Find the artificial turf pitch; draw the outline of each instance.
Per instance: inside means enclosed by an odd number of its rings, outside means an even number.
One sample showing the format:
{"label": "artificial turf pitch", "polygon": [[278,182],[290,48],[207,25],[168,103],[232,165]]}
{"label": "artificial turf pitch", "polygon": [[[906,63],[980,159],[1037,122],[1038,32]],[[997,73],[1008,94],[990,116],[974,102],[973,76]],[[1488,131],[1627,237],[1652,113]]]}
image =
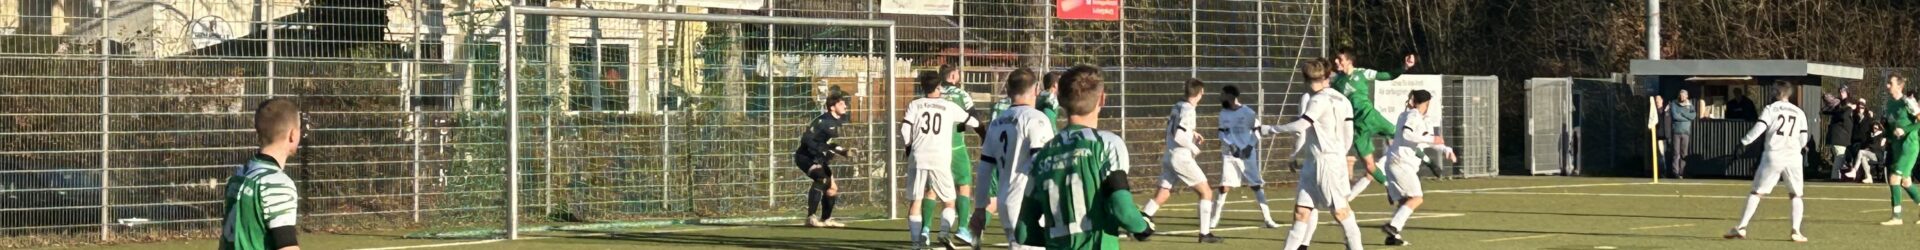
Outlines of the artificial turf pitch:
{"label": "artificial turf pitch", "polygon": [[[1747,180],[1664,180],[1656,185],[1642,178],[1499,177],[1493,178],[1425,182],[1427,202],[1404,229],[1411,246],[1385,246],[1379,227],[1388,219],[1391,209],[1382,197],[1384,189],[1376,185],[1355,202],[1366,247],[1374,249],[1913,249],[1920,246],[1920,226],[1913,223],[1920,211],[1909,212],[1909,225],[1877,226],[1890,215],[1885,184],[1809,182],[1804,230],[1811,243],[1789,242],[1788,200],[1784,188],[1775,189],[1760,206],[1745,240],[1724,240],[1720,235],[1736,223],[1751,182]],[[408,231],[301,235],[305,249],[546,249],[904,249],[909,242],[904,219],[843,219],[850,227],[831,229],[801,227],[794,220],[732,224],[703,224],[645,228],[552,231],[525,233],[520,240],[427,240],[399,238]],[[1193,193],[1177,192],[1156,218],[1160,233],[1147,243],[1123,239],[1124,249],[1275,249],[1284,243],[1287,225],[1277,229],[1260,228],[1261,219],[1246,189],[1234,190],[1215,234],[1227,238],[1224,244],[1197,244]],[[1269,191],[1276,222],[1291,223],[1292,186],[1279,184]],[[82,249],[213,249],[212,240],[86,247]],[[1324,216],[1311,246],[1316,249],[1341,249],[1344,245],[1341,230]],[[883,209],[849,208],[838,213],[850,217],[885,218]],[[996,224],[990,224],[985,240],[988,245],[1005,243]],[[1144,203],[1147,191],[1135,198]],[[789,216],[800,216],[797,206]]]}

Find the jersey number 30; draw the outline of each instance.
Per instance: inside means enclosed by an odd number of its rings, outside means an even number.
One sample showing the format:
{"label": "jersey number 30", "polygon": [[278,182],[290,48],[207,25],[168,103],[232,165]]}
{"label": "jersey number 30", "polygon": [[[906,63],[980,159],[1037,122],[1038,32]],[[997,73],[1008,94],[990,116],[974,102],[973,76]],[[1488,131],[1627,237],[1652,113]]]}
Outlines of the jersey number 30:
{"label": "jersey number 30", "polygon": [[921,124],[924,124],[920,131],[924,134],[937,134],[941,133],[942,115],[934,113],[922,113],[921,117]]}

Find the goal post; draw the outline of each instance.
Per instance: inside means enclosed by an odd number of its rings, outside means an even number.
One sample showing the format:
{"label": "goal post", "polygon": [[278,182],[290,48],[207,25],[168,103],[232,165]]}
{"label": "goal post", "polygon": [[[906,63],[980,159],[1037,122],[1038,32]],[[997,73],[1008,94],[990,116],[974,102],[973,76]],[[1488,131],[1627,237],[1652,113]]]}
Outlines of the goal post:
{"label": "goal post", "polygon": [[[501,66],[507,121],[506,212],[504,238],[516,239],[522,231],[523,212],[555,206],[556,179],[584,178],[618,170],[559,169],[553,165],[596,164],[594,158],[630,157],[574,149],[592,146],[565,143],[569,134],[651,118],[617,118],[624,116],[660,117],[659,133],[641,141],[658,140],[658,151],[637,152],[642,155],[660,154],[657,183],[659,194],[649,194],[670,211],[693,213],[701,200],[765,200],[769,208],[774,207],[777,182],[789,181],[774,174],[787,164],[793,143],[775,143],[798,137],[798,133],[775,133],[778,129],[796,131],[821,109],[815,105],[804,105],[828,92],[848,94],[871,103],[849,109],[854,122],[842,127],[867,127],[858,135],[843,135],[841,139],[868,148],[884,145],[886,155],[846,160],[851,167],[875,170],[841,175],[857,178],[839,178],[843,188],[851,182],[885,178],[885,186],[869,185],[840,194],[865,192],[869,200],[884,194],[889,218],[898,218],[898,137],[888,129],[877,129],[897,120],[899,71],[911,62],[898,57],[895,20],[821,18],[544,7],[515,5],[504,7],[505,45]],[[688,31],[689,23],[703,27],[716,24],[765,27],[766,48],[745,56],[737,46],[721,61],[700,53],[663,53],[642,48],[637,52],[605,49],[609,32],[653,32],[639,35],[685,47],[711,46],[715,43],[748,40],[739,32],[718,35]],[[605,105],[597,97],[608,80],[648,82],[649,92],[677,89],[683,96],[656,94],[633,99],[659,99],[661,108],[652,112],[620,111],[594,114]],[[824,30],[852,29],[865,32],[865,53],[831,45],[818,50],[784,51],[773,42],[832,43],[810,38],[784,38],[772,36],[777,26],[801,26]],[[601,20],[674,23],[673,28],[618,30],[605,29]],[[573,194],[561,189],[563,200],[586,196],[584,203],[625,205],[638,202],[621,197]],[[608,73],[609,60],[616,65],[641,65],[647,73]],[[592,24],[583,28],[548,22],[568,18],[593,19]],[[804,93],[815,88],[836,90],[785,97],[778,86]],[[755,88],[765,90],[765,101],[727,101],[751,99]],[[554,54],[555,48],[522,49],[555,44],[570,46]],[[592,89],[592,95],[571,88],[577,85]],[[763,171],[765,178],[738,176]],[[652,58],[638,64],[623,58]],[[767,84],[764,88],[735,87],[749,84]],[[586,41],[553,41],[559,39],[574,40],[578,32]],[[753,133],[736,133],[727,129],[757,131]],[[522,105],[536,105],[536,110],[526,111]],[[521,185],[529,181],[545,187]],[[525,126],[522,121],[546,124]],[[868,93],[870,87],[886,93]],[[884,176],[878,176],[877,169],[884,167]],[[721,197],[695,196],[718,193]],[[623,92],[635,94],[637,87]]]}

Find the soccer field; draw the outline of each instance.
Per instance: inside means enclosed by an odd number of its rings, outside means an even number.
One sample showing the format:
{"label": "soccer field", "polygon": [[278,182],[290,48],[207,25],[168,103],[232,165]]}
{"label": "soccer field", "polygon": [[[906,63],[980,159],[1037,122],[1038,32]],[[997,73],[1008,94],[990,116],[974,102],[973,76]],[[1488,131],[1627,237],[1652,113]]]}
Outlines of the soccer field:
{"label": "soccer field", "polygon": [[[1879,184],[1813,183],[1808,186],[1806,230],[1810,243],[1795,243],[1788,241],[1788,205],[1784,191],[1768,196],[1757,213],[1746,240],[1725,240],[1719,236],[1736,222],[1750,182],[1745,180],[1668,180],[1652,185],[1646,179],[1624,178],[1504,177],[1492,179],[1427,181],[1428,202],[1410,221],[1405,233],[1412,245],[1396,247],[1380,245],[1384,235],[1378,230],[1390,212],[1380,187],[1375,186],[1356,202],[1367,247],[1378,249],[1887,249],[1920,244],[1920,225],[1882,226],[1875,224],[1887,218],[1886,187]],[[302,234],[302,245],[310,249],[544,249],[903,249],[908,243],[904,220],[867,219],[846,221],[849,227],[837,229],[805,228],[793,220],[743,224],[704,224],[610,230],[561,230],[526,233],[523,240],[433,240],[401,239],[404,231],[357,234]],[[1260,218],[1248,192],[1236,190],[1216,234],[1228,239],[1224,245],[1196,244],[1193,194],[1177,193],[1156,219],[1162,233],[1148,242],[1123,241],[1125,249],[1274,249],[1283,243],[1286,229],[1260,229]],[[212,240],[92,247],[99,249],[210,249]],[[1317,249],[1337,249],[1343,245],[1340,229],[1324,219],[1312,245]],[[1282,187],[1272,200],[1276,220],[1287,224],[1291,219],[1287,204],[1293,203],[1291,187]],[[883,219],[884,212],[876,209],[849,209],[843,215]],[[985,237],[990,245],[1004,243],[996,228]]]}

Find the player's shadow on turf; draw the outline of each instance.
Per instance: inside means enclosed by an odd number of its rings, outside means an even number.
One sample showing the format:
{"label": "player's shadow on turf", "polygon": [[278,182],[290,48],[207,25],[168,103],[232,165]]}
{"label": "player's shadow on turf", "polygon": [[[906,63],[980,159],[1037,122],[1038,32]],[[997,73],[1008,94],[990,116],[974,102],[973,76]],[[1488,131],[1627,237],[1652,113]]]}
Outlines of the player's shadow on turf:
{"label": "player's shadow on turf", "polygon": [[706,226],[746,226],[789,229],[796,229],[819,230],[823,232],[828,232],[844,230],[863,231],[888,232],[899,232],[902,230],[894,229],[871,228],[861,227],[854,227],[824,228],[818,228],[801,225],[770,225],[748,224],[699,224]]}
{"label": "player's shadow on turf", "polygon": [[908,241],[902,240],[894,241],[847,239],[824,239],[817,237],[796,236],[788,237],[752,237],[733,235],[707,235],[683,233],[610,233],[605,235],[589,236],[571,236],[562,238],[643,242],[686,246],[693,245],[703,245],[707,246],[767,249],[835,250],[844,249],[899,249],[909,245]]}

